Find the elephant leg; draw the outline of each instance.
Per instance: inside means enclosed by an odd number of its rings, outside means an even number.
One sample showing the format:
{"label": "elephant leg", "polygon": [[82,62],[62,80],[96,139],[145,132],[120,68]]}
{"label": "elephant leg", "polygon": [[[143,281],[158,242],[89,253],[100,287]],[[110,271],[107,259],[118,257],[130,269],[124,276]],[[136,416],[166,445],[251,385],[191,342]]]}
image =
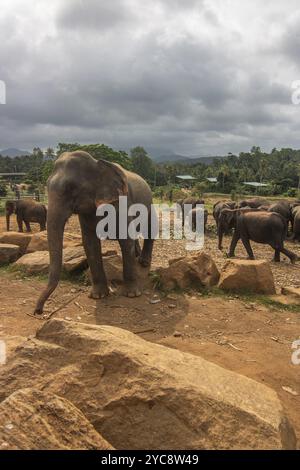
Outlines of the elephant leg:
{"label": "elephant leg", "polygon": [[103,266],[101,248],[101,244],[96,234],[96,223],[97,225],[96,216],[80,215],[79,219],[81,227],[82,237],[83,243],[87,258],[91,274],[92,282],[92,287],[89,297],[96,299],[103,298],[109,294],[109,290],[107,281]]}
{"label": "elephant leg", "polygon": [[137,282],[136,262],[135,251],[136,241],[129,238],[127,239],[120,239],[119,244],[121,248],[123,261],[123,273],[125,288],[125,294],[129,297],[137,297],[141,295],[141,293],[138,287]]}
{"label": "elephant leg", "polygon": [[139,262],[143,267],[148,267],[151,265],[153,246],[154,240],[150,239],[145,239],[144,242],[142,253],[140,257]]}
{"label": "elephant leg", "polygon": [[28,221],[24,221],[26,228],[26,232],[30,233],[31,231],[30,223]]}
{"label": "elephant leg", "polygon": [[[157,215],[153,218],[153,222],[152,220],[151,213],[149,214],[148,225],[148,239],[145,239],[144,242],[142,251],[141,255],[139,259],[139,263],[144,267],[148,267],[151,265],[154,240],[153,235],[154,237],[157,235],[159,228]],[[152,235],[152,221],[154,225],[153,226],[154,232]]]}
{"label": "elephant leg", "polygon": [[140,244],[139,240],[136,240],[135,243],[135,255],[138,259],[141,256],[142,250],[140,246]]}
{"label": "elephant leg", "polygon": [[235,230],[233,236],[232,235],[232,240],[231,242],[228,256],[230,257],[234,257],[235,255],[235,249],[238,242],[240,238],[240,234]]}
{"label": "elephant leg", "polygon": [[273,261],[276,262],[280,262],[280,249],[276,248],[274,248],[275,252],[274,254],[274,258]]}
{"label": "elephant leg", "polygon": [[253,251],[250,243],[249,238],[242,236],[242,242],[246,250],[248,255],[248,259],[253,260],[255,259]]}
{"label": "elephant leg", "polygon": [[17,220],[18,228],[19,232],[23,232],[23,219],[21,215],[19,214],[17,214]]}
{"label": "elephant leg", "polygon": [[296,261],[300,259],[299,258],[296,254],[291,251],[287,249],[282,245],[280,252],[281,252],[287,256],[290,260],[292,264],[295,264]]}

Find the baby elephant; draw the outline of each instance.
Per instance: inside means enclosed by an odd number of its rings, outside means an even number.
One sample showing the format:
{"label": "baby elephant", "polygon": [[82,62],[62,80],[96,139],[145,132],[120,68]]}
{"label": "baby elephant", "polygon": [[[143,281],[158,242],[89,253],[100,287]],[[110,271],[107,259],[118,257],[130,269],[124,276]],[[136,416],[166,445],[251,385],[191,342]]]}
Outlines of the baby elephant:
{"label": "baby elephant", "polygon": [[31,232],[30,222],[34,222],[40,224],[40,231],[46,230],[46,226],[47,212],[46,206],[33,200],[29,199],[22,199],[15,201],[6,201],[5,209],[6,211],[6,215],[7,231],[11,230],[10,229],[10,217],[14,212],[16,215],[19,232],[23,232],[23,221],[25,224],[27,232]]}
{"label": "baby elephant", "polygon": [[229,257],[234,257],[237,243],[241,239],[244,246],[247,252],[249,259],[255,259],[250,243],[250,239],[255,242],[269,245],[275,250],[274,261],[279,262],[280,260],[280,253],[284,254],[290,259],[293,264],[298,260],[298,256],[284,247],[284,242],[287,231],[287,221],[279,214],[266,211],[253,211],[231,210],[233,211],[224,210],[222,216],[233,216],[235,228],[230,247],[229,253]]}

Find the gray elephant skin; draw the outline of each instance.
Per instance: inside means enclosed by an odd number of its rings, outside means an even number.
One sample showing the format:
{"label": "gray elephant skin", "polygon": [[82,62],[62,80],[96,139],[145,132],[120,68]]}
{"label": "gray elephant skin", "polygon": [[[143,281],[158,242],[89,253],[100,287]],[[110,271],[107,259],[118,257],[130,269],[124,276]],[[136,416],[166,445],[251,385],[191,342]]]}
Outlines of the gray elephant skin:
{"label": "gray elephant skin", "polygon": [[29,199],[21,199],[16,201],[6,201],[5,207],[7,231],[11,230],[10,229],[10,218],[12,214],[16,214],[17,221],[18,227],[19,232],[23,232],[23,223],[25,224],[27,233],[31,231],[30,223],[38,223],[40,226],[40,230],[42,231],[46,230],[47,211],[46,206],[33,200]]}
{"label": "gray elephant skin", "polygon": [[[149,232],[151,231],[151,213],[152,195],[150,187],[140,176],[124,169],[120,165],[103,160],[96,160],[86,152],[76,151],[63,153],[56,161],[52,175],[48,178],[48,220],[47,224],[50,261],[48,285],[39,298],[35,310],[36,315],[42,313],[45,302],[58,285],[62,264],[63,233],[66,222],[72,214],[78,214],[81,228],[83,243],[91,273],[92,283],[90,297],[98,299],[108,295],[109,291],[107,280],[103,267],[101,251],[101,243],[96,234],[96,226],[100,219],[96,214],[96,209],[99,205],[111,203],[116,207],[118,221],[119,196],[128,196],[128,207],[135,203],[143,204],[148,209],[149,227]],[[118,226],[117,229],[117,237],[122,251],[125,294],[132,298],[141,294],[137,284],[136,247],[136,241],[130,238],[124,239],[118,239]],[[151,262],[153,242],[150,235],[145,240],[139,260],[142,266],[149,266]],[[127,225],[132,220],[128,216]]]}
{"label": "gray elephant skin", "polygon": [[219,217],[233,220],[235,228],[232,239],[228,257],[235,257],[235,249],[240,238],[247,252],[249,259],[255,259],[250,243],[250,240],[259,243],[270,245],[275,250],[274,261],[279,262],[280,260],[280,253],[285,254],[294,264],[298,259],[297,255],[284,247],[284,241],[286,237],[287,229],[287,223],[284,217],[277,213],[273,212],[248,209],[242,210],[228,210],[224,209]]}

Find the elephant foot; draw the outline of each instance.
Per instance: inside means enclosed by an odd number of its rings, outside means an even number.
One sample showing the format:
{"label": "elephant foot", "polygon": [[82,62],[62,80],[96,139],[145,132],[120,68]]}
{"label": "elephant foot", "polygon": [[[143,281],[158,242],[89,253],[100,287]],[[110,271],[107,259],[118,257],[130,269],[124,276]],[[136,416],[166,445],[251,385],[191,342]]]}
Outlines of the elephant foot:
{"label": "elephant foot", "polygon": [[107,285],[103,286],[93,286],[89,294],[89,298],[96,299],[101,299],[109,295],[109,289]]}
{"label": "elephant foot", "polygon": [[124,290],[124,295],[130,298],[133,298],[141,296],[142,294],[138,287],[136,283],[125,283]]}
{"label": "elephant foot", "polygon": [[149,267],[151,264],[151,258],[143,257],[141,256],[139,259],[139,264],[143,267]]}

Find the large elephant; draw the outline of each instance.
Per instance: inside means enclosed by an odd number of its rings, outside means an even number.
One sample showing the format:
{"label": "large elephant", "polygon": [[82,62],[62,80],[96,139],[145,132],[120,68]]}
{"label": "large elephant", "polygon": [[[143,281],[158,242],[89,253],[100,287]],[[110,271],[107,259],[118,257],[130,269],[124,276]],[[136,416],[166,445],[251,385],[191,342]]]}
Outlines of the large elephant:
{"label": "large elephant", "polygon": [[[48,221],[47,225],[50,260],[49,278],[47,287],[42,293],[36,305],[35,313],[41,314],[45,302],[58,285],[62,264],[63,233],[66,222],[72,214],[78,214],[81,228],[83,243],[87,257],[92,279],[92,286],[90,297],[98,299],[108,295],[109,291],[106,277],[103,267],[101,252],[101,244],[95,230],[100,219],[96,214],[96,208],[104,204],[114,204],[119,221],[119,196],[127,196],[128,208],[136,203],[143,204],[147,209],[147,215],[149,223],[149,232],[151,232],[151,214],[152,194],[148,185],[140,176],[124,169],[119,165],[102,160],[96,161],[88,152],[76,151],[71,153],[65,152],[56,160],[53,172],[48,181]],[[136,257],[136,241],[128,236],[124,237],[119,234],[119,226],[117,225],[116,237],[120,244],[123,260],[123,272],[126,295],[133,297],[141,294],[137,284]],[[149,266],[151,262],[153,243],[151,236],[145,238],[140,260],[142,266]],[[125,214],[126,232],[128,225],[133,220]]]}
{"label": "large elephant", "polygon": [[46,230],[47,211],[46,206],[33,200],[29,199],[21,199],[14,201],[6,201],[5,207],[6,215],[6,219],[7,231],[11,230],[10,229],[10,218],[12,214],[16,214],[17,221],[19,232],[23,232],[23,221],[25,224],[27,233],[31,231],[30,222],[37,223],[40,225],[40,230],[42,231]]}
{"label": "large elephant", "polygon": [[286,236],[287,226],[287,222],[280,214],[273,212],[254,210],[225,210],[222,211],[221,218],[229,216],[233,218],[235,227],[229,251],[229,257],[234,257],[237,243],[241,239],[244,246],[247,252],[249,259],[255,259],[250,243],[250,239],[255,242],[269,245],[275,250],[274,261],[279,262],[280,260],[280,252],[288,256],[293,264],[299,257],[294,253],[284,247],[284,241]]}

